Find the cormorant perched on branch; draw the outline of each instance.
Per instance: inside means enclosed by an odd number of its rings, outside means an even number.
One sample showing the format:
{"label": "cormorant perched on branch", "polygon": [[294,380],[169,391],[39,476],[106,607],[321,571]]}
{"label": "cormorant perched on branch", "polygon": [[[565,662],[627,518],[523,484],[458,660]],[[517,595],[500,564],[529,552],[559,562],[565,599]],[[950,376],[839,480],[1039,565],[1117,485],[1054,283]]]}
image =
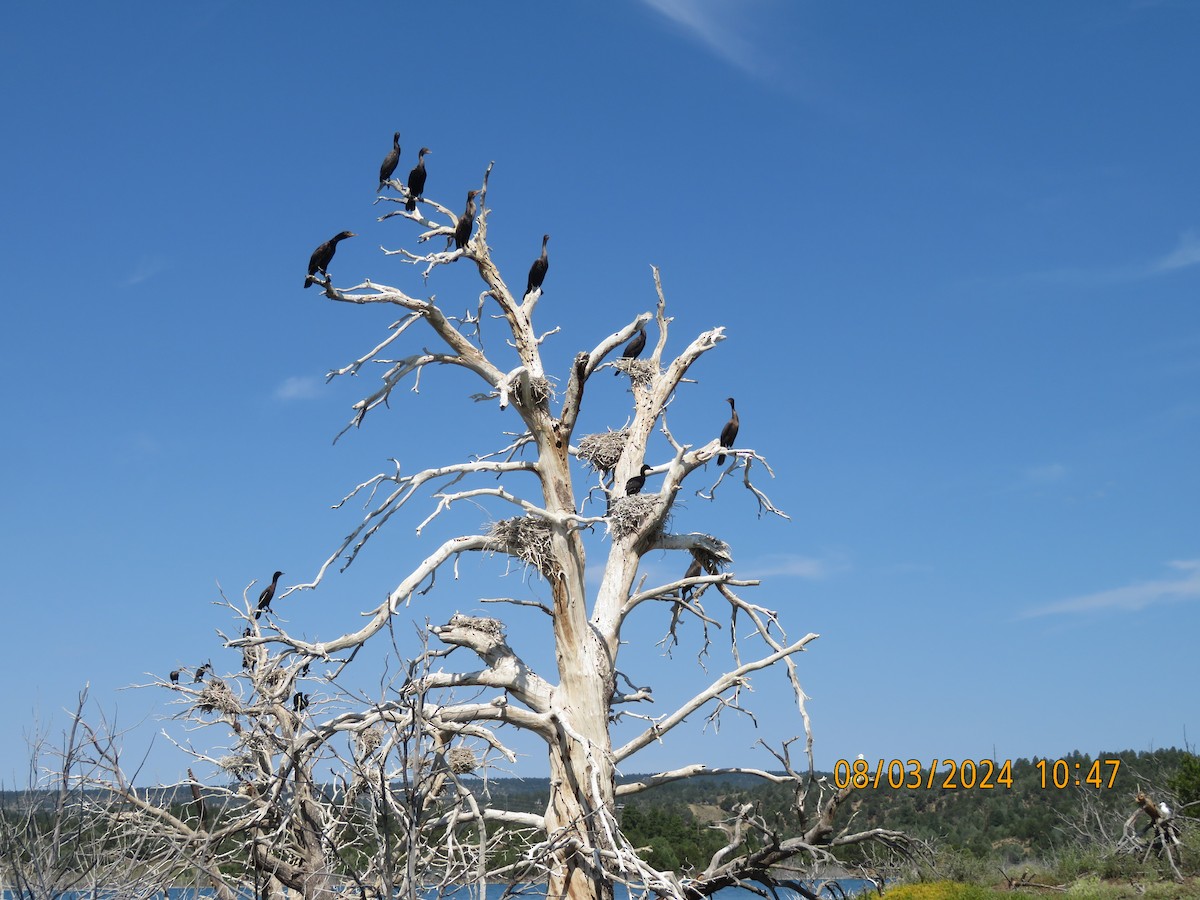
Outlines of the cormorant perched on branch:
{"label": "cormorant perched on branch", "polygon": [[531,265],[528,276],[527,287],[523,296],[527,296],[535,289],[540,289],[548,270],[547,244],[549,235],[545,234],[543,238],[541,254]]}
{"label": "cormorant perched on branch", "polygon": [[261,615],[264,611],[270,612],[270,604],[274,596],[279,578],[284,573],[280,571],[276,571],[270,584],[261,592],[255,614],[255,620],[259,619]]}
{"label": "cormorant perched on branch", "polygon": [[621,356],[627,359],[637,359],[643,351],[647,343],[647,339],[644,322],[639,328],[637,333],[633,337],[627,344]]}
{"label": "cormorant perched on branch", "polygon": [[419,152],[418,164],[410,171],[407,181],[407,185],[409,197],[405,205],[406,211],[413,212],[416,208],[416,201],[422,196],[426,180],[426,171],[424,163],[424,156],[431,152],[428,148],[422,147]]}
{"label": "cormorant perched on branch", "polygon": [[173,684],[178,684],[180,676],[180,671],[181,670],[177,669],[170,672],[169,675],[170,682]]}
{"label": "cormorant perched on branch", "polygon": [[204,676],[206,671],[212,671],[213,668],[211,662],[207,662],[197,669],[195,673],[193,683],[198,683],[203,682]]}
{"label": "cormorant perched on branch", "polygon": [[355,236],[355,232],[343,231],[317,247],[311,255],[308,267],[308,273],[304,285],[305,289],[313,283],[315,274],[319,271],[328,278],[327,268],[335,253],[338,242],[344,239]]}
{"label": "cormorant perched on branch", "polygon": [[627,480],[625,492],[627,496],[632,496],[640,493],[646,481],[646,474],[651,470],[651,466],[643,464],[639,473]]}
{"label": "cormorant perched on branch", "polygon": [[[694,556],[692,561],[685,573],[683,577],[686,579],[700,576],[702,573],[702,567],[699,559]],[[690,595],[694,587],[693,585],[686,585],[681,588],[681,600],[686,602],[690,599]]]}
{"label": "cormorant perched on branch", "polygon": [[302,692],[296,692],[292,698],[292,705],[293,711],[298,713],[303,710],[308,708],[309,704],[309,698],[307,694]]}
{"label": "cormorant perched on branch", "polygon": [[191,794],[193,799],[195,812],[198,820],[203,824],[205,817],[205,805],[200,787],[194,776],[192,769],[189,767],[187,771],[190,783]]}
{"label": "cormorant perched on branch", "polygon": [[400,132],[396,131],[393,137],[393,146],[381,164],[380,169],[379,187],[377,192],[382,191],[387,181],[391,178],[397,167],[401,153],[399,138]]}
{"label": "cormorant perched on branch", "polygon": [[[730,397],[727,400],[731,407],[731,418],[725,425],[720,434],[720,446],[724,448],[732,448],[736,439],[739,429],[739,416],[736,410],[734,398]],[[725,454],[721,452],[718,456],[716,461],[718,465],[722,465],[725,460]]]}
{"label": "cormorant perched on branch", "polygon": [[480,192],[476,190],[469,190],[467,197],[467,204],[463,216],[459,219],[454,232],[454,239],[457,249],[463,249],[468,242],[470,238],[476,212],[475,198]]}

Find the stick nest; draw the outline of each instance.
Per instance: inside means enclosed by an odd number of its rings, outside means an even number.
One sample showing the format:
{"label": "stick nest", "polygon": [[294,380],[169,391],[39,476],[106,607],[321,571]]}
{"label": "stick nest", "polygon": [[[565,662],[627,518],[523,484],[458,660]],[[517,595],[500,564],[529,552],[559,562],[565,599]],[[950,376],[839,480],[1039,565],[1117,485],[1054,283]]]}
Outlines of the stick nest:
{"label": "stick nest", "polygon": [[549,380],[544,377],[530,377],[528,381],[529,395],[535,406],[540,406],[550,400],[553,395],[553,389]]}
{"label": "stick nest", "polygon": [[658,366],[651,360],[631,359],[622,357],[613,360],[612,365],[618,372],[624,372],[629,375],[632,384],[636,386],[649,386],[658,372]]}
{"label": "stick nest", "polygon": [[[658,506],[659,494],[637,494],[614,500],[607,516],[609,531],[614,539],[620,539],[638,530],[647,518],[654,514]],[[658,531],[650,536],[653,541],[663,530],[665,523],[660,523]]]}
{"label": "stick nest", "polygon": [[380,747],[383,741],[384,735],[383,729],[378,727],[372,727],[358,733],[355,738],[357,754],[360,759],[367,757]]}
{"label": "stick nest", "polygon": [[550,524],[543,519],[530,516],[524,516],[500,520],[492,525],[488,534],[489,539],[497,543],[506,552],[538,570],[548,581],[562,573],[552,551]]}
{"label": "stick nest", "polygon": [[612,471],[618,462],[629,437],[629,429],[624,429],[619,431],[609,431],[601,433],[586,435],[580,441],[577,453],[578,457],[598,472],[606,473]]}
{"label": "stick nest", "polygon": [[241,703],[224,681],[213,677],[208,680],[196,699],[196,708],[201,712],[210,713],[216,711],[226,715],[235,715],[241,712]]}
{"label": "stick nest", "polygon": [[474,752],[469,748],[460,746],[449,750],[446,757],[449,770],[458,776],[474,772],[479,766]]}

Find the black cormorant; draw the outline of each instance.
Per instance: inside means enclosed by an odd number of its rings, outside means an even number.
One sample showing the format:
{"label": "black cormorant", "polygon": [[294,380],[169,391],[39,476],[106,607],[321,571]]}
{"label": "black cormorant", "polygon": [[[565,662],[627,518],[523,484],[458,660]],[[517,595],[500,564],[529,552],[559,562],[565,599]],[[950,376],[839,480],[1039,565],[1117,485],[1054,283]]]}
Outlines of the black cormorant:
{"label": "black cormorant", "polygon": [[625,492],[627,496],[632,496],[640,493],[646,481],[646,474],[651,470],[651,466],[643,464],[639,473],[627,480]]}
{"label": "black cormorant", "polygon": [[476,190],[470,190],[467,196],[467,204],[463,216],[459,219],[454,231],[454,239],[457,249],[463,249],[468,242],[470,238],[476,212],[475,198],[480,192]]}
{"label": "black cormorant", "polygon": [[170,672],[169,675],[170,682],[173,684],[178,684],[180,676],[180,671],[181,670],[177,669]]}
{"label": "black cormorant", "polygon": [[355,236],[355,232],[343,231],[317,247],[311,255],[308,267],[308,273],[304,285],[305,289],[314,282],[314,276],[319,271],[328,278],[327,268],[335,253],[338,242],[344,239]]}
{"label": "black cormorant", "polygon": [[377,192],[382,191],[386,183],[391,177],[397,167],[401,153],[399,138],[399,134],[398,130],[393,137],[393,146],[381,164],[380,169],[379,187]]}
{"label": "black cormorant", "polygon": [[303,710],[308,708],[309,704],[309,698],[307,694],[302,692],[296,692],[292,698],[292,705],[293,711],[298,713]]}
{"label": "black cormorant", "polygon": [[206,671],[212,671],[212,663],[207,662],[197,669],[195,673],[193,683],[198,683],[203,682],[204,676]]}
{"label": "black cormorant", "polygon": [[405,208],[410,213],[416,209],[416,200],[422,196],[426,180],[426,171],[423,157],[431,152],[428,148],[422,147],[419,152],[418,164],[410,171],[407,179],[408,197]]}
{"label": "black cormorant", "polygon": [[[698,558],[693,557],[692,561],[685,573],[683,577],[686,579],[700,576],[702,572],[701,562]],[[694,585],[686,585],[681,588],[681,600],[685,602],[689,600]]]}
{"label": "black cormorant", "polygon": [[541,254],[532,264],[529,271],[525,297],[535,289],[540,289],[548,270],[547,244],[549,235],[545,234],[543,238]]}
{"label": "black cormorant", "polygon": [[639,328],[637,333],[633,337],[627,344],[621,356],[627,359],[637,359],[643,351],[647,342],[647,338],[644,323]]}
{"label": "black cormorant", "polygon": [[[731,407],[731,417],[722,430],[720,434],[720,446],[724,448],[732,448],[736,439],[739,429],[739,416],[736,410],[734,398],[730,397],[727,400]],[[718,465],[722,465],[725,460],[725,454],[721,452],[718,456],[716,461]]]}
{"label": "black cormorant", "polygon": [[275,593],[279,577],[284,573],[280,571],[276,571],[270,584],[261,592],[255,614],[255,620],[259,619],[261,615],[264,611],[270,612],[270,605]]}

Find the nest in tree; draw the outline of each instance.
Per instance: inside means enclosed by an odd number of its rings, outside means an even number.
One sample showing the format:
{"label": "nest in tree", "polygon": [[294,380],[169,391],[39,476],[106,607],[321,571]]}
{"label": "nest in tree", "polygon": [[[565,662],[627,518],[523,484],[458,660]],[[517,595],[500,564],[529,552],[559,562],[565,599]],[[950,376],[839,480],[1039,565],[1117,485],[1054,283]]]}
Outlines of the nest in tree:
{"label": "nest in tree", "polygon": [[384,735],[383,729],[376,727],[372,727],[358,733],[355,738],[357,753],[360,758],[365,758],[375,751],[382,744]]}
{"label": "nest in tree", "polygon": [[651,360],[631,359],[623,357],[613,360],[612,364],[614,368],[629,375],[632,384],[636,386],[649,386],[658,372],[658,366]]}
{"label": "nest in tree", "polygon": [[235,715],[241,713],[241,704],[239,700],[225,682],[217,678],[213,677],[206,682],[204,687],[199,693],[196,700],[196,706],[199,711],[209,713],[216,711],[228,715]]}
{"label": "nest in tree", "polygon": [[450,771],[457,775],[469,774],[479,768],[474,752],[469,748],[459,746],[449,750],[446,757]]}
{"label": "nest in tree", "polygon": [[244,774],[249,774],[254,772],[256,768],[254,760],[251,756],[244,754],[239,754],[223,757],[218,760],[218,764],[221,768],[237,777]]}
{"label": "nest in tree", "polygon": [[628,428],[618,431],[609,431],[585,436],[580,440],[577,456],[596,471],[606,473],[612,471],[619,460],[629,437]]}
{"label": "nest in tree", "polygon": [[[622,497],[613,501],[607,516],[609,530],[614,539],[619,539],[638,530],[642,525],[656,510],[660,499],[658,494],[638,494],[631,496]],[[650,536],[652,540],[662,533],[665,522],[660,524],[657,532]]]}
{"label": "nest in tree", "polygon": [[553,390],[550,381],[544,376],[530,377],[528,380],[529,391],[530,397],[535,406],[539,406],[547,402],[553,396]]}
{"label": "nest in tree", "polygon": [[500,520],[492,525],[488,534],[489,539],[497,543],[506,552],[538,570],[545,578],[550,579],[560,574],[560,569],[553,555],[551,543],[551,531],[549,523],[543,519],[530,516],[524,516]]}
{"label": "nest in tree", "polygon": [[500,620],[489,617],[475,617],[457,613],[448,622],[449,626],[457,628],[469,628],[502,639],[505,633],[505,626]]}

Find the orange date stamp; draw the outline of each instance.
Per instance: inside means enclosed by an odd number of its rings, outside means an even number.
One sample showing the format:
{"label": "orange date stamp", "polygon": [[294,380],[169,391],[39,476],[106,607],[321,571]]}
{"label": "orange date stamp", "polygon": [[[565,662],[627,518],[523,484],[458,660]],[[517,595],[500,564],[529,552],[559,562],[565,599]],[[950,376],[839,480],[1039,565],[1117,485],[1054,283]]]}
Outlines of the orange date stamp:
{"label": "orange date stamp", "polygon": [[[999,788],[1012,789],[1013,781],[1013,761],[935,759],[927,766],[917,759],[879,759],[872,763],[861,757],[852,761],[838,760],[834,767],[834,782],[837,788],[881,788],[900,789],[993,790]],[[1034,763],[1041,789],[1065,789],[1071,786],[1080,787],[1113,788],[1120,765],[1120,759],[1098,759],[1092,762],[1042,759]]]}

